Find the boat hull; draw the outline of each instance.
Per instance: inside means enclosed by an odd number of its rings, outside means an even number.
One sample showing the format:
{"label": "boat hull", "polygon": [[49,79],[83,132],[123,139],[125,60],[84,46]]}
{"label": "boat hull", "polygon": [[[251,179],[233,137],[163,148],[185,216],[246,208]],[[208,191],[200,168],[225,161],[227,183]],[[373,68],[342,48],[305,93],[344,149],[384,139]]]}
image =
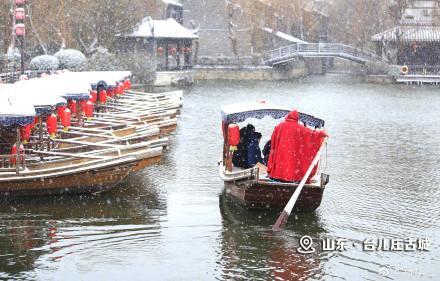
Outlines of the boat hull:
{"label": "boat hull", "polygon": [[[271,183],[269,184],[253,180],[243,180],[245,181],[229,182],[225,182],[225,188],[227,197],[236,203],[250,209],[258,209],[279,210],[283,209],[296,189],[297,185],[278,184]],[[295,205],[294,210],[301,212],[313,212],[320,206],[324,192],[325,186],[313,185],[305,185]]]}
{"label": "boat hull", "polygon": [[7,197],[29,196],[42,195],[53,195],[76,194],[101,192],[109,190],[127,177],[137,163],[138,162],[134,161],[128,163],[111,165],[81,170],[65,171],[67,172],[45,175],[45,174],[29,177],[16,178],[9,180],[0,182],[0,197]]}

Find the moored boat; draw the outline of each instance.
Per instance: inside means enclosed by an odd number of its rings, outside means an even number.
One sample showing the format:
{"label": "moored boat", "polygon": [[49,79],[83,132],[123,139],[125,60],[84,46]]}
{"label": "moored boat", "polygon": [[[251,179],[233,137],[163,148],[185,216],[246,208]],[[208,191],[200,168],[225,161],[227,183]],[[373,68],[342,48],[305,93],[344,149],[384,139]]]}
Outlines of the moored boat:
{"label": "moored boat", "polygon": [[[13,93],[12,97],[24,99],[20,105],[16,104],[7,108],[0,108],[0,136],[2,140],[0,155],[0,196],[44,195],[99,192],[109,190],[130,174],[160,161],[163,150],[168,144],[168,139],[160,136],[175,129],[177,109],[181,104],[177,101],[175,94],[159,96],[155,94],[141,93],[131,94],[133,97],[122,98],[124,91],[130,88],[125,86],[131,82],[127,79],[129,72],[103,73],[63,73],[30,80],[7,86],[7,91],[3,90],[0,96]],[[110,99],[93,99],[92,84],[96,81],[104,96],[106,89],[116,92]],[[21,108],[27,107],[24,112],[11,112],[10,108]],[[110,88],[102,88],[106,83],[101,80],[107,78]],[[67,118],[66,111],[69,117],[67,122],[62,118]],[[110,106],[118,106],[117,110]],[[20,148],[13,151],[13,147]]]}

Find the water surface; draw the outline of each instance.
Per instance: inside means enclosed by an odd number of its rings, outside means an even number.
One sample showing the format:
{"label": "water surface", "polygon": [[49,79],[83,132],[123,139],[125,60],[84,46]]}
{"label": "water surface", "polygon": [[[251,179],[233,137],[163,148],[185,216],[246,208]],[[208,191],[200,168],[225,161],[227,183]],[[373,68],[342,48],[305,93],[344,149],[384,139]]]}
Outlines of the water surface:
{"label": "water surface", "polygon": [[[170,148],[160,164],[133,175],[111,192],[97,196],[32,198],[0,203],[0,279],[57,280],[238,280],[246,278],[256,280],[440,280],[440,206],[440,164],[440,89],[433,87],[418,87],[366,84],[352,79],[329,75],[324,77],[312,77],[300,82],[218,82],[200,83],[186,93],[177,131],[170,138]],[[320,208],[315,213],[293,215],[286,230],[276,234],[269,232],[277,214],[246,211],[229,204],[222,195],[223,187],[217,173],[217,164],[222,150],[220,105],[262,99],[289,106],[325,119],[330,138],[326,157],[322,164],[331,177]],[[411,238],[429,238],[432,242],[429,251],[402,252],[378,251],[366,252],[361,249],[362,241],[368,238],[406,239]],[[349,244],[346,251],[322,251],[319,242],[324,239],[344,239]],[[306,255],[297,253],[298,239],[304,235],[312,236],[317,252]],[[261,120],[251,120],[267,140],[276,122],[270,118]]]}

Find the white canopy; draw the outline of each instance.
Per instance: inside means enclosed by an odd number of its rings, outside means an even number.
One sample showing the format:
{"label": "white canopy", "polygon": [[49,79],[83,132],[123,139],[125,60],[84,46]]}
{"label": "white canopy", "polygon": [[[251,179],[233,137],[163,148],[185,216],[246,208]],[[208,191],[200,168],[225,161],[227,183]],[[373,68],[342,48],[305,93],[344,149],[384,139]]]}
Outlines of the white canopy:
{"label": "white canopy", "polygon": [[98,82],[101,81],[105,81],[108,86],[116,86],[118,82],[122,81],[131,76],[131,72],[129,71],[97,71],[95,72],[70,72],[66,73],[68,78],[69,77],[73,77],[76,79],[81,79],[89,83],[89,84],[93,84]]}
{"label": "white canopy", "polygon": [[[261,119],[267,116],[270,116],[275,119],[280,119],[287,115],[292,109],[284,108],[286,107],[271,104],[264,101],[256,101],[258,102],[244,103],[240,103],[228,105],[222,107],[222,119],[224,124],[237,123],[243,122],[249,118],[254,118]],[[317,128],[323,127],[325,123],[324,120],[322,120],[313,116],[299,112],[299,117],[302,122],[310,126]]]}
{"label": "white canopy", "polygon": [[0,116],[19,117],[31,116],[35,116],[35,111],[33,105],[27,100],[20,97],[15,90],[13,84],[0,84]]}
{"label": "white canopy", "polygon": [[234,104],[226,105],[222,107],[222,114],[227,115],[252,111],[266,111],[270,110],[281,111],[287,111],[287,114],[290,110],[288,108],[276,105],[271,104],[265,101],[255,101],[257,102],[238,103]]}
{"label": "white canopy", "polygon": [[15,95],[21,98],[26,100],[32,104],[37,107],[46,106],[53,106],[62,103],[66,103],[66,99],[62,98],[64,89],[57,83],[52,83],[46,79],[41,79],[37,78],[37,79],[24,80],[17,82],[14,85],[13,83]]}

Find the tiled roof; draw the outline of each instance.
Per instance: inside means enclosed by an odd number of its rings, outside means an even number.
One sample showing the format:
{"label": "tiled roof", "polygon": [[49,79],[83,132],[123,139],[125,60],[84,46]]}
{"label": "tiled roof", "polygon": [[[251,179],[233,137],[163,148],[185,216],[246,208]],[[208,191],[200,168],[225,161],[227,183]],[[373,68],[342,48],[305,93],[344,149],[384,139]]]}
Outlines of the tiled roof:
{"label": "tiled roof", "polygon": [[400,37],[400,41],[405,42],[440,42],[440,26],[398,26],[372,36],[372,42],[379,42],[383,41],[388,42],[392,42],[397,41],[397,35],[401,36]]}
{"label": "tiled roof", "polygon": [[150,20],[149,18],[145,18],[139,25],[134,28],[133,32],[123,35],[118,35],[122,37],[126,37],[159,38],[172,38],[191,39],[195,39],[199,37],[191,32],[191,30],[187,29],[171,18],[164,20]]}

